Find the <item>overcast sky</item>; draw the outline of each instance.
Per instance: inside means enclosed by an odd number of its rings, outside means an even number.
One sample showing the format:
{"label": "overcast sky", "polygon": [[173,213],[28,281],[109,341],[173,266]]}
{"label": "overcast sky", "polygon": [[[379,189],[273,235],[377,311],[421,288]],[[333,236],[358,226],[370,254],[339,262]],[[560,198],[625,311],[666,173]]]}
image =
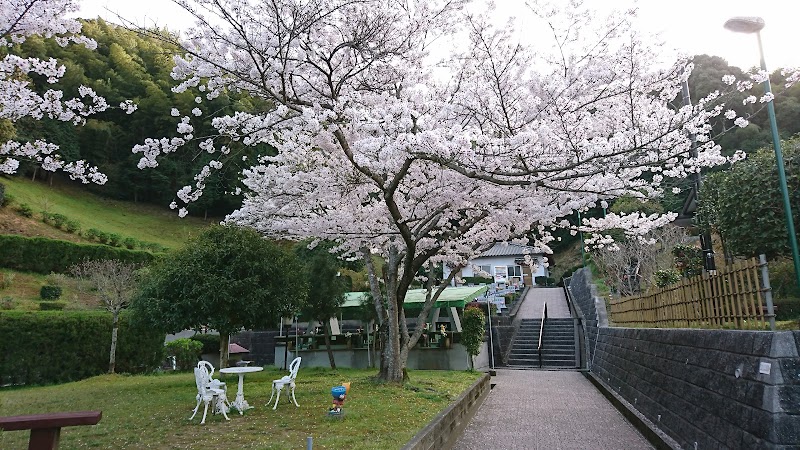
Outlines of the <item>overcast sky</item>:
{"label": "overcast sky", "polygon": [[[745,69],[758,65],[758,51],[755,36],[735,33],[723,29],[722,25],[729,18],[735,16],[761,16],[766,23],[762,36],[767,66],[771,70],[781,67],[800,67],[800,34],[796,31],[800,25],[800,0],[640,0],[638,4],[640,15],[640,26],[647,31],[660,34],[666,45],[689,54],[709,54],[723,57],[731,64]],[[90,18],[101,16],[113,22],[117,22],[110,10],[129,20],[142,25],[155,24],[177,30],[191,26],[191,20],[182,10],[167,0],[82,0],[81,17]],[[524,10],[524,0],[496,0],[496,14],[508,16]],[[619,7],[628,7],[633,4],[633,0],[586,0],[588,4],[598,8]]]}

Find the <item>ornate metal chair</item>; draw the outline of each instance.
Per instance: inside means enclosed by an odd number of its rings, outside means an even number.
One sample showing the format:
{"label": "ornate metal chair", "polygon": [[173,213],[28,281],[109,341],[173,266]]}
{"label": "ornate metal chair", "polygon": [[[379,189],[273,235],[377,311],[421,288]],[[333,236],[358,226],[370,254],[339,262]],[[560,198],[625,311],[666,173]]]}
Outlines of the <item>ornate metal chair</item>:
{"label": "ornate metal chair", "polygon": [[221,412],[226,420],[230,420],[227,414],[227,398],[223,389],[209,387],[210,379],[207,371],[203,368],[197,367],[193,369],[198,393],[196,397],[197,403],[189,420],[192,420],[198,412],[201,402],[205,402],[204,413],[201,421],[201,425],[205,423],[208,410],[209,404],[213,402],[213,406],[212,413]]}
{"label": "ornate metal chair", "polygon": [[289,385],[290,389],[291,398],[295,405],[299,407],[295,397],[295,381],[301,361],[301,357],[297,357],[290,363],[289,370],[290,374],[276,380],[273,380],[272,385],[271,397],[268,401],[268,405],[277,392],[277,396],[273,409],[274,411],[277,407],[281,391],[285,385]]}

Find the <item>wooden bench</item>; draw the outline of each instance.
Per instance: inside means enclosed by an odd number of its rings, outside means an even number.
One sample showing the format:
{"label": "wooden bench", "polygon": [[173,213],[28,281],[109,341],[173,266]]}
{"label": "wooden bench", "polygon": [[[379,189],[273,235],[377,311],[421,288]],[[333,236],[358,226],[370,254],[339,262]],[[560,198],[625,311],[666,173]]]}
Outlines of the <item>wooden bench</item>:
{"label": "wooden bench", "polygon": [[7,431],[30,430],[28,450],[53,450],[58,448],[61,428],[68,426],[95,425],[99,422],[102,416],[102,411],[83,411],[79,412],[67,412],[27,415],[4,417],[0,417],[0,429]]}

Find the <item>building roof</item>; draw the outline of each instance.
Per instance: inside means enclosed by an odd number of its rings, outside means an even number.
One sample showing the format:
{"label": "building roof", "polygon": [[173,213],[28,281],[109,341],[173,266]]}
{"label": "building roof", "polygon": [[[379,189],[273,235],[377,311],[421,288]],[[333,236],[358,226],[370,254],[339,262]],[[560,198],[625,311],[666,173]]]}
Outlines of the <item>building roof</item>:
{"label": "building roof", "polygon": [[540,250],[534,247],[499,242],[494,244],[491,248],[487,250],[477,257],[489,257],[512,256],[522,256],[528,254],[532,255],[537,254],[541,254]]}
{"label": "building roof", "polygon": [[235,343],[231,343],[230,345],[229,343],[229,353],[232,354],[245,353],[249,353],[249,350]]}
{"label": "building roof", "polygon": [[[464,286],[460,287],[449,287],[445,288],[437,300],[435,307],[464,307],[466,303],[481,295],[488,290],[488,286]],[[406,295],[404,303],[404,308],[419,308],[424,304],[426,297],[426,289],[409,289]],[[345,294],[345,300],[342,306],[343,308],[360,306],[363,296],[368,294],[364,292],[349,292]]]}

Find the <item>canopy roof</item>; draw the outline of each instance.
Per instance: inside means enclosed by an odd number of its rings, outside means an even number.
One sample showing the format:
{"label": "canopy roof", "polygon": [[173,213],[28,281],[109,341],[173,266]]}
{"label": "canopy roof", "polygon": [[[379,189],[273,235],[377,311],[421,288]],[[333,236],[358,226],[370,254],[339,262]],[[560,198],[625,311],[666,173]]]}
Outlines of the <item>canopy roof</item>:
{"label": "canopy roof", "polygon": [[[460,287],[449,287],[444,290],[436,302],[435,307],[464,307],[466,303],[481,295],[488,290],[488,286],[464,286]],[[414,289],[408,291],[405,300],[404,306],[406,309],[413,308],[421,308],[425,302],[426,296],[426,289]],[[343,308],[352,307],[357,307],[361,304],[362,298],[368,293],[364,292],[349,292],[345,294],[345,301],[342,306]]]}

